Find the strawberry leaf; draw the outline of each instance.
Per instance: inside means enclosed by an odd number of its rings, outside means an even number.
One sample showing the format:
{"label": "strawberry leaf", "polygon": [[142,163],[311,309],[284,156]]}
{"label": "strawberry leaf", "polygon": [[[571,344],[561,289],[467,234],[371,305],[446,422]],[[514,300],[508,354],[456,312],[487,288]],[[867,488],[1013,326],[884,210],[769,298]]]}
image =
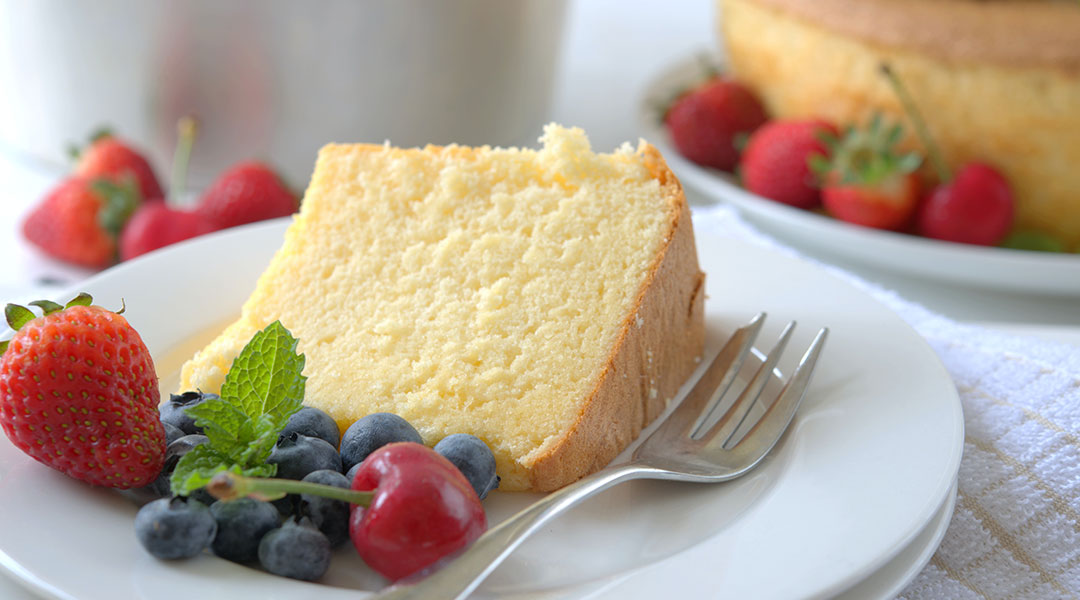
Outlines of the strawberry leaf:
{"label": "strawberry leaf", "polygon": [[17,331],[28,322],[37,316],[28,309],[20,305],[10,303],[5,306],[5,319],[12,330]]}
{"label": "strawberry leaf", "polygon": [[115,237],[119,236],[123,228],[141,202],[141,198],[136,180],[133,176],[128,175],[119,183],[104,178],[96,179],[90,183],[90,187],[102,200],[102,206],[98,214],[98,222],[101,227]]}
{"label": "strawberry leaf", "polygon": [[43,310],[43,315],[48,315],[64,309],[62,305],[56,303],[48,300],[38,300],[28,303],[32,306],[37,306]]}
{"label": "strawberry leaf", "polygon": [[93,300],[91,295],[82,291],[81,293],[67,303],[65,304],[64,308],[70,308],[74,306],[90,306]]}

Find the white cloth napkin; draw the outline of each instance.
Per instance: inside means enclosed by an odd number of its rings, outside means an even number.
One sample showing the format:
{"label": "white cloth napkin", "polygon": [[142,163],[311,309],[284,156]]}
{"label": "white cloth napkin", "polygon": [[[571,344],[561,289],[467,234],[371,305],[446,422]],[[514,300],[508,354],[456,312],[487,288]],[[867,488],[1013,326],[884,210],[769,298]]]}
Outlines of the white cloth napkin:
{"label": "white cloth napkin", "polygon": [[[959,471],[957,504],[945,537],[927,566],[900,595],[905,600],[938,599],[1026,599],[1039,600],[1080,597],[1080,347],[1005,334],[956,323],[838,268],[826,267],[888,305],[929,342],[956,383],[963,408],[965,427],[964,454]],[[751,228],[728,207],[716,206],[694,209],[695,230],[745,239],[794,255],[799,254]]]}

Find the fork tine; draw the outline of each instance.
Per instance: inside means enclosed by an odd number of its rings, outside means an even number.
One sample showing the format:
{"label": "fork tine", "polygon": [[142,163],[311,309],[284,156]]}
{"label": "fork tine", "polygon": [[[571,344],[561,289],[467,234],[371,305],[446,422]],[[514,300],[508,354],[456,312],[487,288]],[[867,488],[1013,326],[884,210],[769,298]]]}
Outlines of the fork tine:
{"label": "fork tine", "polygon": [[671,418],[680,418],[686,421],[684,434],[693,437],[700,429],[733,382],[742,365],[749,353],[766,317],[766,313],[762,312],[756,315],[745,325],[736,330],[715,357],[705,372],[691,390]]}
{"label": "fork tine", "polygon": [[754,426],[736,445],[736,452],[740,451],[761,457],[769,452],[789,425],[801,402],[804,397],[828,333],[828,328],[823,328],[817,334],[777,398],[768,408],[766,412]]}
{"label": "fork tine", "polygon": [[740,427],[771,376],[796,325],[795,321],[790,321],[785,327],[778,340],[751,380],[735,401],[718,421],[712,425],[702,438],[708,442],[717,439],[721,440],[721,446],[726,446],[729,439]]}

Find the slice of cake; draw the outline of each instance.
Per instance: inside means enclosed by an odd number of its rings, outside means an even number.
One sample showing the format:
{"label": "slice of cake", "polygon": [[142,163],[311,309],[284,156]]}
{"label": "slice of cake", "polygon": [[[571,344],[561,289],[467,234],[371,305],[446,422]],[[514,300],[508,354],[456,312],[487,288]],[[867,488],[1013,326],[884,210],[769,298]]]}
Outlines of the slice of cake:
{"label": "slice of cake", "polygon": [[593,153],[582,130],[547,126],[541,150],[446,147],[403,149],[382,145],[328,145],[322,149],[300,211],[237,321],[183,366],[181,388],[217,391],[233,358],[256,331],[278,318],[298,339],[307,359],[307,403],[329,412],[342,428],[371,412],[394,412],[412,423],[431,446],[450,433],[471,433],[486,441],[495,453],[502,490],[553,490],[604,466],[659,414],[694,368],[703,346],[703,275],[699,270],[690,216],[681,186],[655,148],[643,142],[636,151],[626,145],[611,155]]}

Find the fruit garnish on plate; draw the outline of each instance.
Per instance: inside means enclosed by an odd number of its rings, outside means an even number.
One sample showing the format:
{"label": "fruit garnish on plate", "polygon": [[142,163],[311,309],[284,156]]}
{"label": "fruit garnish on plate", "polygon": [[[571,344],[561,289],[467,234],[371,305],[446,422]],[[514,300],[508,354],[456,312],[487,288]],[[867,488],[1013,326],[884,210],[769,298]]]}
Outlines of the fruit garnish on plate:
{"label": "fruit garnish on plate", "polygon": [[158,418],[158,382],[151,355],[140,337],[121,314],[92,304],[89,294],[81,294],[63,306],[46,300],[30,303],[44,311],[39,317],[26,307],[8,303],[4,314],[15,333],[11,340],[0,344],[0,425],[15,446],[38,461],[75,478],[96,485],[120,488],[142,487],[155,479],[162,467],[166,447],[164,429]]}
{"label": "fruit garnish on plate", "polygon": [[293,414],[302,407],[306,378],[302,373],[305,363],[305,356],[296,352],[297,341],[277,320],[256,334],[236,358],[222,387],[220,396],[205,397],[201,402],[187,406],[186,412],[202,430],[208,441],[193,448],[180,459],[171,477],[173,494],[185,496],[206,485],[215,474],[226,470],[252,476],[271,477],[277,472],[277,465],[267,462],[277,443],[279,434]]}
{"label": "fruit garnish on plate", "polygon": [[[377,572],[392,581],[420,573],[475,541],[487,528],[486,516],[476,492],[459,469],[445,457],[424,445],[413,442],[396,442],[381,447],[360,463],[349,489],[306,481],[270,478],[246,477],[227,470],[216,475],[207,487],[211,494],[228,502],[253,498],[263,500],[280,497],[287,493],[307,494],[346,502],[351,505],[348,527],[349,537],[363,560]],[[264,539],[259,548],[260,560],[266,543],[277,545],[275,540]],[[263,565],[282,561],[263,561]]]}
{"label": "fruit garnish on plate", "polygon": [[821,181],[823,205],[830,214],[844,221],[878,229],[900,229],[909,223],[917,207],[919,199],[919,181],[915,172],[921,163],[921,157],[914,153],[899,153],[896,148],[903,135],[902,127],[898,124],[886,126],[879,115],[874,115],[866,127],[848,126],[841,136],[826,133],[821,137],[828,149],[827,158],[823,155],[812,156],[809,160],[812,169]]}

